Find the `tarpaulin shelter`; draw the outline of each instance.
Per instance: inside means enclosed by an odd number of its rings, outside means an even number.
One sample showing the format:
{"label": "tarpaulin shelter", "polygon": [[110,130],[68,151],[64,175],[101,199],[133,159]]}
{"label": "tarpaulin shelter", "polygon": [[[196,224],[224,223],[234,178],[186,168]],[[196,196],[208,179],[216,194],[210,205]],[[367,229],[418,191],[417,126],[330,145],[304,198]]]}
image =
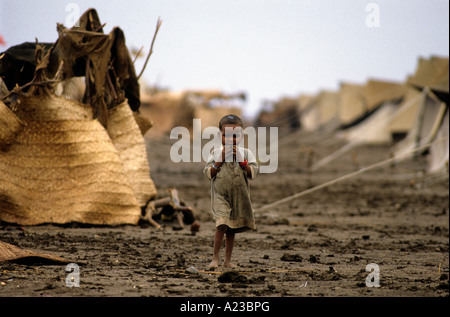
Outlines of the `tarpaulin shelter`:
{"label": "tarpaulin shelter", "polygon": [[429,58],[419,57],[416,68],[415,73],[407,78],[407,83],[420,89],[427,87],[445,92],[446,90],[448,93],[449,77],[449,58],[447,57],[432,56]]}
{"label": "tarpaulin shelter", "polygon": [[335,91],[323,90],[315,96],[307,101],[307,105],[300,109],[301,128],[307,131],[312,131],[320,129],[334,130],[340,125],[339,118],[339,92]]}
{"label": "tarpaulin shelter", "polygon": [[300,94],[297,101],[300,112],[308,106],[311,101],[315,98],[315,95],[313,94]]}
{"label": "tarpaulin shelter", "polygon": [[449,84],[449,59],[445,58],[432,56],[430,59],[419,58],[415,73],[407,78],[407,83],[419,90],[421,97],[421,101],[412,126],[405,139],[395,147],[395,155],[403,155],[409,152],[414,148],[429,145],[428,149],[429,153],[428,157],[429,163],[427,170],[430,173],[444,172],[448,178],[449,146],[448,106]]}
{"label": "tarpaulin shelter", "polygon": [[398,104],[403,98],[407,90],[406,86],[402,83],[373,79],[369,79],[364,85],[341,83],[341,86],[339,102],[339,117],[341,124],[341,128],[344,129],[357,125],[373,114],[375,112],[386,102],[394,103]]}
{"label": "tarpaulin shelter", "polygon": [[368,107],[366,103],[362,92],[363,88],[363,85],[351,83],[343,82],[340,85],[339,108],[339,120],[342,126],[349,125],[369,111]]}
{"label": "tarpaulin shelter", "polygon": [[429,150],[428,164],[427,173],[440,173],[445,174],[448,178],[449,172],[449,112],[448,107],[445,113],[442,117],[440,126],[432,143]]}
{"label": "tarpaulin shelter", "polygon": [[[394,152],[396,156],[401,156],[406,155],[416,148],[434,144],[433,148],[428,146],[433,167],[430,166],[429,171],[433,171],[445,167],[448,163],[448,125],[445,125],[446,121],[448,123],[448,106],[433,94],[426,87],[421,94],[421,101],[413,124],[405,139],[397,144]],[[411,157],[418,154],[410,154]],[[437,165],[441,165],[438,169]],[[425,152],[425,148],[422,152]]]}
{"label": "tarpaulin shelter", "polygon": [[401,106],[400,105],[407,91],[407,87],[403,84],[392,82],[370,79],[360,91],[361,97],[366,107],[365,111],[361,113],[360,117],[355,118],[355,121],[342,128],[346,128],[341,135],[351,142],[357,142],[360,144],[388,144],[392,142],[392,134],[388,127],[389,122]]}
{"label": "tarpaulin shelter", "polygon": [[390,119],[387,125],[387,128],[390,132],[392,136],[394,142],[395,142],[405,137],[412,127],[418,110],[419,110],[422,99],[421,92],[416,89],[408,87],[407,91],[404,97],[397,110]]}
{"label": "tarpaulin shelter", "polygon": [[404,83],[395,82],[383,80],[375,79],[369,79],[363,89],[363,94],[369,111],[378,107],[386,102],[398,102],[402,100],[407,90],[407,88]]}
{"label": "tarpaulin shelter", "polygon": [[[127,223],[136,225],[141,214],[141,208],[156,195],[156,189],[151,178],[142,131],[135,118],[139,115],[139,87],[132,62],[125,44],[125,38],[122,31],[116,27],[108,34],[104,34],[95,9],[89,9],[81,17],[77,27],[70,29],[58,24],[59,39],[52,45],[41,46],[35,43],[35,57],[25,61],[34,72],[28,72],[17,77],[10,63],[2,64],[5,56],[16,56],[9,50],[2,54],[0,73],[6,84],[13,79],[15,83],[9,93],[1,96],[0,111],[4,115],[0,121],[0,221],[29,225],[44,223],[65,223],[74,222],[111,225]],[[84,93],[81,100],[71,100],[55,93],[63,85],[79,77],[84,77]]]}
{"label": "tarpaulin shelter", "polygon": [[381,80],[370,79],[364,86],[345,84],[341,85],[339,111],[339,117],[341,121],[340,129],[336,135],[347,142],[339,149],[315,163],[312,167],[313,171],[329,163],[341,155],[360,145],[389,144],[393,143],[393,134],[389,125],[391,121],[399,112],[402,107],[402,102],[407,95],[408,89],[406,85],[402,83],[392,82]]}

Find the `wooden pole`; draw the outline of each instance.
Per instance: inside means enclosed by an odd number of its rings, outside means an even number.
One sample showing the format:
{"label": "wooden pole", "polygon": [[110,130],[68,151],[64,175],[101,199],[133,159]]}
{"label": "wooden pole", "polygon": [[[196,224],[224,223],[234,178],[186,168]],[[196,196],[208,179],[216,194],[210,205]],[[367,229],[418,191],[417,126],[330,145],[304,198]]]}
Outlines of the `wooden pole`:
{"label": "wooden pole", "polygon": [[140,73],[137,78],[139,80],[143,73],[145,69],[150,57],[153,52],[153,47],[156,37],[157,34],[162,23],[162,22],[159,17],[158,19],[155,32],[152,40],[150,50],[147,56],[146,60],[142,69]]}

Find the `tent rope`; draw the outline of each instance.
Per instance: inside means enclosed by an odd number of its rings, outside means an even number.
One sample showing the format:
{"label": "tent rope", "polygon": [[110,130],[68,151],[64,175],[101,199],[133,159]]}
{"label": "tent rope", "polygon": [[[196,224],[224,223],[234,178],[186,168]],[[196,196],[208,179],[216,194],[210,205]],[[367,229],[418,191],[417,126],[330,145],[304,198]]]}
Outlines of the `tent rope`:
{"label": "tent rope", "polygon": [[[382,161],[348,174],[327,182],[298,193],[292,195],[272,203],[268,204],[256,209],[255,212],[260,212],[291,201],[329,186],[339,182],[350,178],[368,171],[382,166],[390,163],[394,161],[400,161],[405,159],[409,157],[413,153],[418,152],[427,148],[430,147],[433,142],[430,142],[426,144],[416,148],[404,154],[399,157],[393,157]],[[437,140],[434,140],[434,142],[439,142],[450,139],[448,137],[444,137]]]}

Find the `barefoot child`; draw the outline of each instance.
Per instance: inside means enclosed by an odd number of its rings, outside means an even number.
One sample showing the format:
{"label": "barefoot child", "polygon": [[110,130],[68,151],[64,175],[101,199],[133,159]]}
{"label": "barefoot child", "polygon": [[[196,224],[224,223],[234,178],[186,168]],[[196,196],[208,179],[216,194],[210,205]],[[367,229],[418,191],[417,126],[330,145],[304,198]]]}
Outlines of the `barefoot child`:
{"label": "barefoot child", "polygon": [[222,141],[222,147],[212,152],[209,157],[203,172],[211,181],[211,201],[213,217],[216,223],[216,229],[214,239],[214,249],[213,258],[209,266],[211,268],[216,268],[219,264],[219,254],[224,237],[225,237],[225,256],[224,267],[231,267],[235,266],[231,261],[231,257],[234,243],[235,233],[255,229],[255,224],[253,212],[250,199],[248,180],[254,178],[258,171],[258,166],[254,156],[249,150],[239,146],[243,138],[243,124],[241,119],[234,115],[227,115],[220,120],[219,125]]}

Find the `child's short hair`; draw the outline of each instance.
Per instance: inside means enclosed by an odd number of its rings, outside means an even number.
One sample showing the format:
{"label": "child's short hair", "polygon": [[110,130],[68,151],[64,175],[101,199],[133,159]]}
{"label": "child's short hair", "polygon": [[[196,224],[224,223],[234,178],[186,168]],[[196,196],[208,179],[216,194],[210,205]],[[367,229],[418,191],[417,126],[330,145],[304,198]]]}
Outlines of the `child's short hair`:
{"label": "child's short hair", "polygon": [[243,123],[241,119],[237,116],[232,114],[230,114],[221,118],[221,119],[219,122],[219,128],[222,132],[222,129],[223,125],[231,124],[233,125],[237,125],[243,128]]}

